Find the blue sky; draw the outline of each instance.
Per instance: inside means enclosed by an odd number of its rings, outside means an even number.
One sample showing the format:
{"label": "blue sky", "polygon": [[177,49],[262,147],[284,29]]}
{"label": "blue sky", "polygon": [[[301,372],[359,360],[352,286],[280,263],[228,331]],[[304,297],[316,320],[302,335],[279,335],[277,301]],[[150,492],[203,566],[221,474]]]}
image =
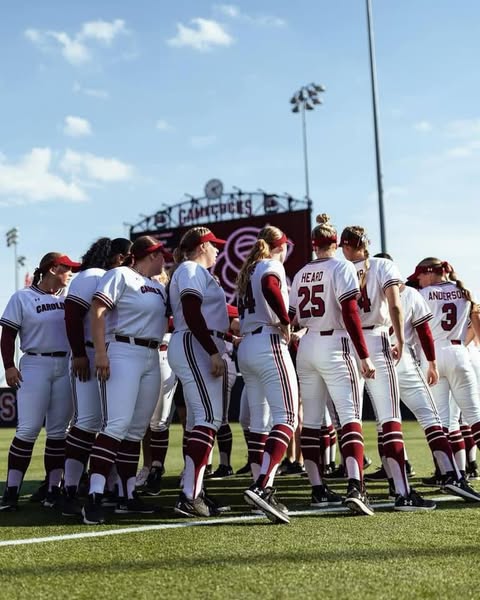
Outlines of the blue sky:
{"label": "blue sky", "polygon": [[[325,85],[324,104],[307,114],[311,194],[316,212],[328,212],[339,229],[351,223],[367,226],[374,252],[380,251],[365,7],[364,0],[247,1],[221,4],[194,0],[125,2],[103,0],[76,2],[20,0],[3,8],[0,24],[0,230],[1,310],[14,289],[13,249],[5,247],[5,231],[19,227],[19,253],[27,258],[26,268],[31,272],[45,252],[57,250],[78,258],[97,237],[125,235],[125,223],[135,223],[164,205],[183,201],[186,194],[201,195],[207,179],[220,178],[228,192],[234,186],[253,191],[260,188],[301,198],[305,195],[300,118],[290,112],[289,99],[298,88],[312,81]],[[373,0],[388,247],[406,277],[421,258],[432,255],[450,260],[470,288],[480,291],[480,265],[471,255],[477,243],[480,137],[478,57],[480,48],[480,3],[474,0],[453,3],[449,0]]]}

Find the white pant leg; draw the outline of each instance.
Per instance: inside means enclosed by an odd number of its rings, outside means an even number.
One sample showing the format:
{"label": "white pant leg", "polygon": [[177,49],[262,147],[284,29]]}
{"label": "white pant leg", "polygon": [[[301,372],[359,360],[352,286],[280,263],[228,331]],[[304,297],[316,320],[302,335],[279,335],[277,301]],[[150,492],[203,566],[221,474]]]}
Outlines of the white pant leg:
{"label": "white pant leg", "polygon": [[53,366],[51,382],[51,396],[49,405],[46,416],[45,426],[47,437],[55,439],[62,439],[66,437],[67,429],[72,418],[74,409],[72,396],[71,383],[69,371],[69,361],[68,357],[46,357],[53,361]]}
{"label": "white pant leg", "polygon": [[173,399],[178,380],[175,374],[169,364],[167,356],[167,351],[159,351],[159,359],[161,378],[160,394],[150,421],[150,426],[152,430],[159,431],[164,431],[171,425]]}
{"label": "white pant leg", "polygon": [[449,431],[456,431],[460,429],[461,410],[450,393],[449,408],[450,412]]}
{"label": "white pant leg", "polygon": [[250,417],[247,394],[246,387],[244,384],[241,395],[240,399],[239,422],[243,430],[248,430],[250,426]]}
{"label": "white pant leg", "polygon": [[74,406],[74,413],[72,425],[89,432],[97,432],[101,429],[102,421],[102,415],[101,404],[98,386],[98,382],[95,376],[94,363],[94,358],[95,352],[93,348],[86,347],[86,353],[89,360],[91,372],[91,376],[89,380],[84,382],[71,375],[71,383]]}
{"label": "white pant leg", "polygon": [[[198,426],[203,426],[218,430],[222,422],[223,410],[224,405],[223,398],[225,388],[224,377],[215,377],[210,373],[211,365],[210,357],[191,332],[174,332],[169,343],[168,354],[168,359],[173,370],[182,383],[187,409],[187,418],[189,425]],[[213,338],[221,355],[224,353],[225,345],[223,341],[217,338]]]}

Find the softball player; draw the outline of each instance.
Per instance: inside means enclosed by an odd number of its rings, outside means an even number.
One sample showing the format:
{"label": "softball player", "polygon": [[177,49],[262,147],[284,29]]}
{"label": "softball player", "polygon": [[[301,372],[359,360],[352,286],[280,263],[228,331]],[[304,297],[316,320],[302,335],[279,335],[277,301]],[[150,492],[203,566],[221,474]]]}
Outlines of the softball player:
{"label": "softball player", "polygon": [[164,286],[151,277],[162,272],[166,252],[162,243],[148,236],[143,236],[136,239],[131,248],[133,266],[122,266],[109,270],[100,280],[93,298],[90,313],[92,337],[95,351],[94,362],[96,375],[99,381],[103,415],[103,426],[92,448],[90,459],[90,486],[88,500],[82,511],[84,524],[100,524],[105,520],[101,504],[107,477],[115,461],[118,469],[120,499],[115,512],[120,513],[153,513],[154,509],[146,506],[138,497],[135,491],[136,473],[140,452],[140,445],[159,396],[160,384],[160,370],[158,349],[167,327],[166,308],[166,292]]}
{"label": "softball player", "polygon": [[[382,258],[370,258],[368,251],[369,242],[364,228],[357,226],[349,226],[344,229],[341,236],[340,245],[346,259],[354,263],[360,283],[360,296],[358,300],[361,322],[368,350],[376,369],[375,379],[365,379],[365,384],[374,405],[378,421],[382,429],[384,464],[388,477],[393,479],[396,493],[394,509],[401,511],[432,510],[436,507],[434,502],[424,499],[409,486],[405,465],[404,446],[400,412],[398,379],[395,368],[394,359],[398,362],[402,357],[404,341],[403,316],[399,292],[401,277],[393,262]],[[389,330],[391,324],[397,340],[392,350],[390,346]]]}
{"label": "softball player", "polygon": [[65,302],[65,314],[66,330],[72,352],[71,361],[71,381],[74,405],[74,414],[66,441],[64,486],[65,498],[62,508],[62,515],[67,516],[80,515],[81,508],[77,498],[77,491],[80,479],[86,468],[94,440],[101,427],[101,406],[97,379],[91,374],[91,366],[94,360],[94,354],[89,314],[92,297],[96,290],[98,283],[106,270],[120,266],[128,255],[132,244],[130,240],[122,238],[111,239],[105,236],[93,243],[83,257],[79,273],[71,283]]}
{"label": "softball player", "polygon": [[450,264],[430,256],[419,263],[409,280],[418,281],[421,294],[426,301],[433,315],[431,326],[440,377],[438,383],[432,390],[443,427],[447,429],[450,425],[450,409],[449,400],[450,392],[461,410],[464,418],[471,428],[476,445],[480,448],[480,403],[479,392],[475,374],[468,352],[464,344],[468,325],[470,321],[476,335],[480,335],[480,306],[474,303],[471,294],[458,279]]}
{"label": "softball player", "polygon": [[301,439],[305,465],[312,488],[312,506],[323,507],[342,504],[342,498],[328,489],[324,484],[321,477],[320,441],[322,426],[325,421],[327,397],[331,398],[339,418],[342,431],[341,441],[348,478],[348,488],[345,504],[354,512],[366,515],[373,515],[363,485],[364,447],[361,420],[361,406],[359,382],[356,362],[350,347],[352,342],[358,355],[363,376],[369,379],[375,377],[375,368],[369,356],[362,329],[357,302],[359,291],[356,270],[351,263],[335,258],[337,247],[337,231],[330,223],[327,215],[323,214],[317,217],[318,226],[312,231],[312,245],[317,258],[308,264],[295,275],[290,292],[290,315],[295,314],[300,326],[308,328],[306,334],[301,338],[297,358],[297,367],[304,410],[304,420]]}
{"label": "softball player", "polygon": [[[288,350],[290,335],[290,322],[288,314],[288,295],[285,272],[283,265],[287,254],[287,237],[276,227],[266,226],[259,232],[257,240],[240,270],[237,283],[240,320],[240,332],[243,337],[238,349],[238,362],[246,387],[250,413],[249,458],[255,483],[244,492],[245,500],[261,510],[274,522],[289,523],[289,517],[276,502],[271,485],[278,467],[297,425],[298,411],[298,384],[292,360]],[[269,431],[270,411],[273,425]]]}
{"label": "softball player", "polygon": [[[0,510],[16,510],[20,488],[31,459],[34,445],[44,421],[47,435],[44,458],[48,484],[47,495],[43,503],[50,507],[55,505],[59,497],[64,461],[66,429],[71,418],[73,409],[68,369],[68,344],[64,320],[64,292],[74,272],[81,266],[62,253],[52,252],[44,256],[34,274],[32,286],[13,293],[0,320],[2,327],[1,350],[7,384],[17,390],[18,423],[16,433],[9,450],[7,482],[0,506]],[[20,338],[20,348],[24,354],[17,369],[14,363],[15,340],[18,333]]]}
{"label": "softball player", "polygon": [[225,244],[225,240],[219,239],[206,227],[194,227],[185,233],[174,253],[175,266],[169,284],[169,299],[175,327],[168,349],[168,358],[170,365],[182,384],[187,408],[187,428],[189,432],[185,450],[185,467],[183,477],[183,489],[174,507],[176,513],[185,516],[212,516],[218,512],[209,505],[203,493],[203,483],[204,473],[216,433],[222,422],[226,369],[222,356],[225,352],[225,338],[229,325],[225,293],[216,280],[208,271],[215,263],[219,252],[217,246]]}

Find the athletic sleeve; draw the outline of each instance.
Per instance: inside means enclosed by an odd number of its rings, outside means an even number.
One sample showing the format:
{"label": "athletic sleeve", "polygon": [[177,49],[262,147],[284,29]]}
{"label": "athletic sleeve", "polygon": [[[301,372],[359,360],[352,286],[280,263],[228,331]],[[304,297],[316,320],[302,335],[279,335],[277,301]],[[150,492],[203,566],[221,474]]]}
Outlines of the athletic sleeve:
{"label": "athletic sleeve", "polygon": [[384,291],[389,287],[396,285],[401,285],[402,279],[399,271],[396,265],[392,261],[385,259],[376,259],[381,261],[381,265],[378,271],[379,281],[380,285]]}
{"label": "athletic sleeve", "polygon": [[264,296],[268,304],[283,325],[288,325],[290,321],[281,291],[281,282],[276,274],[271,273],[267,273],[262,279],[261,283]]}
{"label": "athletic sleeve", "polygon": [[346,329],[350,337],[360,359],[364,359],[369,357],[369,354],[362,328],[357,301],[355,296],[353,296],[345,299],[341,302],[342,314]]}
{"label": "athletic sleeve", "polygon": [[15,366],[14,358],[15,350],[15,341],[17,334],[17,329],[12,328],[7,325],[3,324],[2,329],[2,333],[0,343],[2,359],[5,370]]}
{"label": "athletic sleeve", "polygon": [[109,310],[113,309],[125,290],[126,284],[123,269],[126,267],[118,267],[106,272],[98,283],[96,290],[92,297],[103,303]]}
{"label": "athletic sleeve", "polygon": [[183,268],[178,273],[177,278],[178,276],[177,282],[179,290],[180,299],[182,299],[184,295],[192,295],[198,297],[202,301],[206,291],[207,283],[206,274],[200,265],[192,261],[184,262]]}
{"label": "athletic sleeve", "polygon": [[23,309],[20,297],[18,291],[11,296],[8,302],[3,314],[0,320],[0,325],[9,327],[17,331],[21,328],[22,323],[23,319]]}
{"label": "athletic sleeve", "polygon": [[65,317],[66,331],[72,352],[73,356],[76,358],[86,356],[84,333],[84,326],[83,321],[89,310],[82,304],[76,302],[69,297],[67,297],[65,301]]}
{"label": "athletic sleeve", "polygon": [[427,321],[422,322],[422,323],[415,327],[417,333],[423,350],[426,357],[429,362],[433,361],[436,358],[434,341],[430,327]]}
{"label": "athletic sleeve", "polygon": [[210,334],[201,310],[201,300],[196,294],[183,294],[181,300],[184,318],[187,325],[194,336],[209,355],[217,354],[218,350]]}
{"label": "athletic sleeve", "polygon": [[433,318],[431,311],[427,303],[421,294],[416,290],[412,289],[410,293],[412,310],[412,316],[411,320],[413,328],[416,328],[423,323],[427,322]]}
{"label": "athletic sleeve", "polygon": [[354,264],[348,261],[339,261],[334,273],[334,277],[335,293],[338,300],[341,303],[351,298],[356,299],[360,293],[358,285],[358,277]]}

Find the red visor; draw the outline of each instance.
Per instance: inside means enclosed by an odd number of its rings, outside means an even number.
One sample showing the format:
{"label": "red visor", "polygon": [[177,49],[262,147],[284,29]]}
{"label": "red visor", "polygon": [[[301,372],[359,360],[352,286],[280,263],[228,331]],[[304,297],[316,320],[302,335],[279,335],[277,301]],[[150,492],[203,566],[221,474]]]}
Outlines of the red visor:
{"label": "red visor", "polygon": [[332,235],[332,236],[327,237],[321,236],[312,238],[312,245],[314,248],[320,246],[333,243],[338,244],[338,240],[336,235]]}
{"label": "red visor", "polygon": [[200,237],[199,242],[199,244],[207,242],[212,242],[210,243],[216,244],[223,245],[227,243],[227,241],[222,239],[217,238],[212,232],[210,232]]}
{"label": "red visor", "polygon": [[77,272],[80,270],[81,264],[80,262],[76,262],[71,260],[67,255],[62,255],[54,260],[52,263],[52,266],[62,265],[63,266],[70,267],[72,271],[73,272]]}
{"label": "red visor", "polygon": [[160,251],[166,260],[170,262],[173,261],[173,255],[167,250],[162,242],[159,242],[147,248],[142,250],[139,254],[134,255],[137,260],[157,251]]}
{"label": "red visor", "polygon": [[289,240],[285,234],[283,234],[280,238],[275,240],[268,245],[272,248],[275,248],[279,247],[285,243],[290,244],[288,245],[293,245],[293,243]]}
{"label": "red visor", "polygon": [[407,278],[408,281],[413,281],[418,279],[418,275],[423,273],[427,274],[428,273],[435,273],[441,275],[444,271],[448,273],[452,272],[454,270],[449,263],[445,261],[440,264],[434,265],[421,266],[419,265],[415,268],[415,272],[408,277]]}

